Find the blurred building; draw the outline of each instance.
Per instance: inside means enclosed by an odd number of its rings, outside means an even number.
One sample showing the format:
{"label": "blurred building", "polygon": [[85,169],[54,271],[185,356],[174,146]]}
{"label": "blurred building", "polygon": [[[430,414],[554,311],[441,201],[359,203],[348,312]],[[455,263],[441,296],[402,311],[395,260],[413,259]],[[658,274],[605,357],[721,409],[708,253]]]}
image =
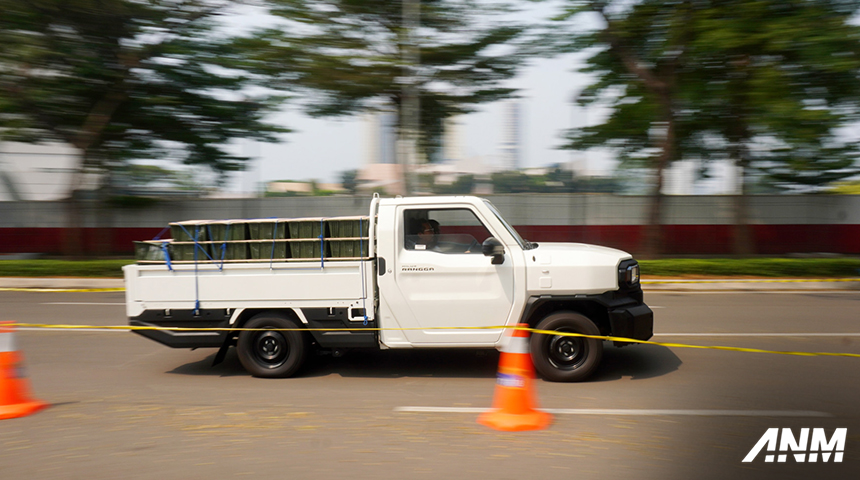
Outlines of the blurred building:
{"label": "blurred building", "polygon": [[366,144],[365,145],[365,164],[397,164],[397,116],[395,112],[380,112],[372,114],[366,115],[364,119]]}
{"label": "blurred building", "polygon": [[316,191],[327,191],[339,193],[343,191],[343,186],[339,183],[327,183],[292,181],[275,181],[266,183],[266,193],[272,193],[308,195],[312,194]]}
{"label": "blurred building", "polygon": [[513,171],[518,169],[522,165],[521,152],[522,152],[521,143],[522,138],[521,131],[521,105],[516,99],[507,101],[505,107],[506,109],[503,140],[501,148],[502,152],[502,163],[500,166],[502,170]]}
{"label": "blurred building", "polygon": [[395,164],[372,163],[362,167],[359,172],[357,178],[359,184],[358,191],[364,193],[369,192],[380,191],[390,195],[401,195],[405,194],[405,188],[403,178],[403,169],[401,165]]}
{"label": "blurred building", "polygon": [[698,160],[685,160],[674,162],[664,171],[664,180],[663,193],[667,195],[730,195],[739,193],[739,180],[738,169],[731,161],[725,160],[712,161],[704,165]]}
{"label": "blurred building", "polygon": [[390,195],[400,195],[405,194],[405,187],[403,179],[403,167],[397,163],[397,114],[393,112],[378,112],[364,116],[363,120],[365,132],[365,147],[364,164],[359,170],[357,177],[359,193],[380,191]]}
{"label": "blurred building", "polygon": [[442,150],[443,154],[443,161],[452,161],[457,162],[463,160],[465,157],[463,150],[463,126],[460,120],[460,116],[454,116],[446,119],[444,123],[444,129]]}
{"label": "blurred building", "polygon": [[[32,200],[37,201],[66,199],[70,194],[74,175],[80,161],[79,152],[71,146],[59,143],[32,144],[12,142],[0,142],[0,201]],[[91,175],[83,179],[83,184],[78,188],[95,188],[98,182],[97,176]]]}
{"label": "blurred building", "polygon": [[[463,126],[459,117],[452,117],[445,120],[440,159],[432,163],[423,163],[413,166],[413,175],[432,175],[437,185],[453,184],[462,175],[472,175],[479,179],[488,179],[491,174],[500,171],[517,169],[521,161],[520,108],[518,103],[512,102],[508,104],[504,138],[500,156],[467,156],[464,152],[464,137]],[[359,192],[382,191],[391,195],[398,195],[406,193],[403,182],[403,166],[397,163],[397,153],[396,114],[389,112],[383,112],[365,116],[365,161],[358,174]],[[481,187],[489,182],[478,182],[478,190],[474,193],[487,194],[492,192]]]}

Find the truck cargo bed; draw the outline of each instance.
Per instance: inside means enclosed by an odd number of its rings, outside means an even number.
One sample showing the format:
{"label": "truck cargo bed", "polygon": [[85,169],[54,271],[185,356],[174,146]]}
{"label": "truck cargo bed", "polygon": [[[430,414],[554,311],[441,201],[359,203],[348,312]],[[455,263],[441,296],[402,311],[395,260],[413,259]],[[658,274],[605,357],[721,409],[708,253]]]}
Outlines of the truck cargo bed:
{"label": "truck cargo bed", "polygon": [[[373,299],[374,261],[360,260],[329,262],[314,261],[286,263],[229,263],[175,264],[169,267],[165,264],[147,265],[128,265],[123,268],[126,286],[127,316],[136,317],[148,310],[226,309],[284,307],[326,307],[337,306],[362,308]],[[372,308],[367,308],[367,314],[372,316]]]}

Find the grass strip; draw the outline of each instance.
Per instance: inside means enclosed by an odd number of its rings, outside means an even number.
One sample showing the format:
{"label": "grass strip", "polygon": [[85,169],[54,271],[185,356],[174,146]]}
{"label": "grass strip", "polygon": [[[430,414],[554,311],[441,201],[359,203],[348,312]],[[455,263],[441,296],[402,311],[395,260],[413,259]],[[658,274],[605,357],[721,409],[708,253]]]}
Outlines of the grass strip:
{"label": "grass strip", "polygon": [[135,263],[134,259],[65,260],[43,259],[35,259],[31,260],[0,260],[0,276],[11,277],[97,277],[122,278],[122,266]]}
{"label": "grass strip", "polygon": [[[838,258],[752,258],[674,259],[640,260],[641,274],[645,276],[667,276],[740,277],[825,278],[856,277],[860,276],[860,257],[840,257]],[[0,276],[13,277],[97,277],[122,278],[122,265],[134,263],[134,259],[76,260],[33,259],[35,260],[0,260]]]}
{"label": "grass strip", "polygon": [[860,276],[860,258],[850,257],[838,258],[754,258],[674,259],[640,260],[641,274],[645,276],[697,276],[712,277],[737,276],[799,278],[832,278]]}

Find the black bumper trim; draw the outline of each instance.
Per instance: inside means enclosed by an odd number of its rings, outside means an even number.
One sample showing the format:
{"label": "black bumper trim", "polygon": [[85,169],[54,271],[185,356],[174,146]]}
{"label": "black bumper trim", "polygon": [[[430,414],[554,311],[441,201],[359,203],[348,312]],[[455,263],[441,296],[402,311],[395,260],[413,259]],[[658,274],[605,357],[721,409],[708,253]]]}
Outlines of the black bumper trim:
{"label": "black bumper trim", "polygon": [[[374,321],[368,321],[366,325],[362,322],[348,320],[347,309],[342,307],[335,308],[306,308],[302,310],[307,320],[311,335],[321,348],[379,348],[378,333],[372,329],[378,324]],[[323,331],[318,329],[332,329],[335,331]],[[360,331],[365,328],[369,331]]]}
{"label": "black bumper trim", "polygon": [[645,341],[650,339],[653,335],[653,312],[646,304],[640,304],[635,306],[613,309],[609,313],[612,336]]}
{"label": "black bumper trim", "polygon": [[[572,305],[592,304],[603,316],[603,323],[598,324],[603,335],[641,340],[649,340],[653,334],[653,312],[643,301],[642,289],[637,285],[633,288],[622,290],[612,291],[597,295],[573,295],[553,296],[549,295],[532,297],[528,299],[522,318],[525,323],[535,316],[541,316],[551,304],[560,303]],[[618,345],[625,345],[630,343],[614,342]],[[594,310],[590,313],[599,313]]]}
{"label": "black bumper trim", "polygon": [[[129,318],[129,325],[133,327],[150,327],[167,328],[176,327],[185,329],[190,328],[229,328],[229,317],[224,310],[206,310],[195,316],[192,310],[172,311],[170,316],[165,316],[163,311],[145,311],[139,316]],[[177,331],[140,329],[132,332],[172,348],[221,348],[229,332],[225,330],[213,331],[199,331],[187,330]]]}

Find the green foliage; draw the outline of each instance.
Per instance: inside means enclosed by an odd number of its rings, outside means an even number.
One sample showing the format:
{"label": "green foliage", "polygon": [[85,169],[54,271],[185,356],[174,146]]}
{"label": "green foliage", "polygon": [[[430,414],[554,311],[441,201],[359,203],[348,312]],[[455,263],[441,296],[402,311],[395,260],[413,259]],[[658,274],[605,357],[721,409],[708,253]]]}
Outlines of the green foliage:
{"label": "green foliage", "polygon": [[[282,27],[258,32],[256,62],[267,65],[279,84],[303,88],[309,94],[304,102],[310,115],[324,117],[350,115],[370,111],[392,111],[397,117],[398,132],[407,124],[400,116],[405,99],[404,86],[411,83],[420,101],[418,147],[427,159],[437,158],[441,145],[444,119],[473,110],[476,105],[508,97],[514,92],[502,83],[513,76],[522,60],[511,47],[523,31],[522,27],[497,20],[497,13],[505,13],[506,0],[485,1],[451,0],[415,1],[420,8],[419,27],[410,33],[404,24],[402,3],[385,0],[350,1],[346,0],[272,0],[271,12],[285,20]],[[413,46],[417,46],[417,67],[412,59]]]}
{"label": "green foliage", "polygon": [[57,260],[40,259],[36,260],[0,260],[0,276],[21,277],[110,277],[121,278],[123,274],[121,269],[125,265],[136,263],[134,259],[92,260]]}
{"label": "green foliage", "polygon": [[185,170],[175,170],[153,165],[146,165],[131,163],[125,163],[113,167],[111,173],[111,183],[114,188],[121,191],[130,191],[139,196],[158,196],[166,191],[176,194],[184,192],[190,194],[198,193],[206,189],[196,181],[192,172]]}
{"label": "green foliage", "polygon": [[286,192],[277,192],[267,191],[262,194],[266,198],[294,197],[301,196],[308,196],[308,194],[306,193],[294,192],[290,191]]}
{"label": "green foliage", "polygon": [[475,184],[475,180],[474,175],[468,174],[457,177],[455,181],[449,184],[439,184],[432,182],[431,190],[433,194],[448,195],[467,195],[472,194]]}
{"label": "green foliage", "polygon": [[543,175],[531,175],[517,171],[496,172],[491,177],[493,188],[493,192],[497,194],[524,193],[618,193],[621,189],[618,179],[608,178],[584,178],[574,177],[571,172],[556,168]]}
{"label": "green foliage", "polygon": [[157,0],[142,2],[128,0],[78,1],[46,0],[35,2],[0,0],[0,106],[0,128],[6,140],[33,141],[58,140],[74,146],[82,152],[83,169],[101,171],[134,158],[159,158],[206,166],[221,174],[243,168],[244,157],[233,155],[225,147],[230,140],[241,137],[273,142],[286,129],[263,122],[263,117],[282,102],[268,93],[250,94],[248,88],[258,83],[254,65],[246,59],[240,43],[215,31],[214,19],[230,4],[189,1]]}
{"label": "green foliage", "polygon": [[542,176],[528,175],[524,173],[515,171],[500,172],[494,173],[491,176],[493,188],[493,192],[497,194],[520,193],[537,192],[546,190],[544,178]]}
{"label": "green foliage", "polygon": [[146,196],[126,195],[118,195],[107,198],[107,202],[111,207],[133,209],[143,209],[152,207],[158,204],[160,200],[156,198]]}
{"label": "green foliage", "polygon": [[768,277],[855,277],[860,275],[860,258],[851,257],[841,258],[761,258],[739,259],[678,259],[640,260],[641,274],[645,276],[680,276],[691,275],[708,277],[735,276]]}
{"label": "green foliage", "polygon": [[607,22],[601,29],[567,29],[562,37],[561,50],[584,50],[590,53],[584,72],[594,75],[595,81],[578,95],[579,104],[609,107],[610,115],[600,124],[569,131],[566,148],[579,149],[602,147],[612,148],[626,167],[651,167],[661,153],[668,154],[668,162],[685,158],[730,159],[743,168],[764,171],[768,183],[780,189],[806,191],[858,173],[856,142],[838,134],[840,128],[857,119],[860,112],[860,55],[860,27],[851,21],[858,9],[858,2],[764,0],[595,2],[570,0],[560,21],[567,21],[584,12],[599,12]]}
{"label": "green foliage", "polygon": [[355,195],[358,187],[358,183],[357,179],[358,175],[358,170],[350,170],[342,172],[341,177],[342,186],[344,190],[346,190],[349,195]]}
{"label": "green foliage", "polygon": [[[736,259],[725,258],[717,259],[680,259],[640,260],[642,276],[682,276],[727,277],[747,276],[752,277],[803,277],[812,278],[843,277],[857,277],[860,273],[860,258],[852,257],[835,258],[762,258]],[[43,260],[0,260],[0,276],[27,277],[122,277],[121,266],[134,263],[134,259],[96,260],[73,261],[69,260]]]}

